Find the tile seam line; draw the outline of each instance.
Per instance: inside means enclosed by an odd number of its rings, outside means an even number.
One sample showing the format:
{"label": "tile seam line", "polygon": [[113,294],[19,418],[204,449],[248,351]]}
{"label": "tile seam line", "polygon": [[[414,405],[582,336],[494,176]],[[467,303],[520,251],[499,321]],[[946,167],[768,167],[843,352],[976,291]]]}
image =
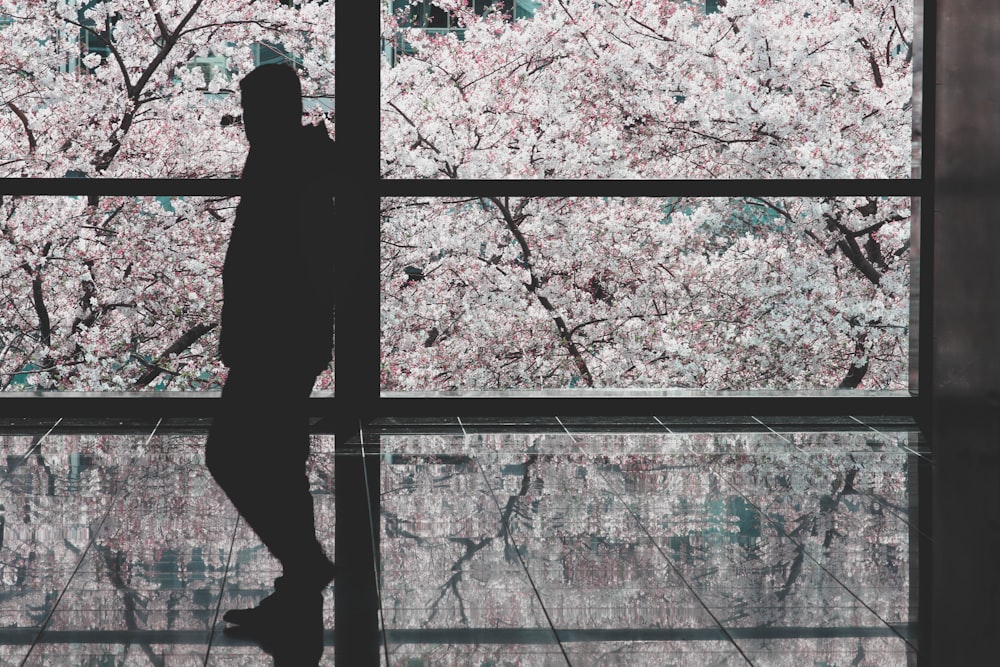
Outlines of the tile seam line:
{"label": "tile seam line", "polygon": [[895,626],[887,621],[848,586],[818,561],[810,551],[806,544],[797,540],[789,535],[778,523],[773,520],[755,503],[751,500],[737,487],[731,482],[728,476],[722,475],[724,482],[749,504],[753,507],[756,512],[770,524],[778,530],[779,534],[792,543],[802,548],[803,554],[815,565],[838,584],[852,597],[866,609],[885,626],[891,629],[894,634],[916,653],[919,654],[918,649],[905,637],[897,630]]}
{"label": "tile seam line", "polygon": [[780,433],[774,429],[769,425],[760,420],[757,416],[751,415],[751,418],[755,420],[759,424],[763,426],[772,434],[777,436],[793,447],[797,448],[793,441]]}
{"label": "tile seam line", "polygon": [[[726,627],[721,622],[697,593],[694,588],[680,572],[673,560],[663,550],[658,542],[654,539],[645,525],[620,494],[616,492],[609,482],[605,474],[598,467],[598,472],[609,491],[624,508],[636,523],[656,550],[666,560],[667,564],[701,606],[739,654],[743,657],[747,664],[753,666],[754,664]],[[566,429],[579,453],[584,453],[577,443],[576,437]]]}
{"label": "tile seam line", "polygon": [[228,581],[228,576],[232,562],[232,558],[235,548],[235,541],[242,518],[237,511],[237,517],[233,527],[230,542],[230,546],[219,594],[215,609],[207,643],[205,657],[203,663],[203,667],[207,667],[216,634],[215,630],[218,624],[222,601],[225,594]]}
{"label": "tile seam line", "polygon": [[[912,448],[908,445],[897,445],[930,464],[934,464],[933,457],[933,452],[921,452]],[[929,436],[923,429],[917,427],[909,430],[918,433],[921,438],[925,440]],[[890,431],[884,431],[880,429],[876,429],[879,434],[888,439],[891,439]]]}
{"label": "tile seam line", "polygon": [[673,432],[669,427],[660,420],[658,416],[653,416],[653,419],[665,429],[667,433],[668,433],[672,434]]}
{"label": "tile seam line", "polygon": [[[20,667],[25,667],[32,653],[38,645],[60,603],[91,549],[102,529],[120,492],[120,488],[111,497],[99,523],[93,533],[71,574],[60,592],[58,597],[47,615],[29,649],[20,663]],[[157,432],[162,421],[161,417],[147,438],[144,447],[148,445]],[[129,473],[136,465],[136,459],[134,457],[128,469]],[[57,422],[47,434],[51,433],[62,419]]]}
{"label": "tile seam line", "polygon": [[507,521],[503,519],[503,514],[499,500],[481,464],[477,454],[473,452],[477,466],[495,504],[502,523],[503,530],[512,545],[535,596],[538,601],[546,620],[567,665],[572,667],[572,663],[563,644],[563,641],[553,623],[551,617],[539,590],[529,570]]}

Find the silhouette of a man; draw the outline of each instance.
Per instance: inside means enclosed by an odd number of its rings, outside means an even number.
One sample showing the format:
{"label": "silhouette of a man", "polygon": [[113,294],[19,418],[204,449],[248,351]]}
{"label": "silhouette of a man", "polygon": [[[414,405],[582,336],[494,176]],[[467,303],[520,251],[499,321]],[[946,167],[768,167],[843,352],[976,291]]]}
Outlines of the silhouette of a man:
{"label": "silhouette of a man", "polygon": [[243,518],[282,566],[283,573],[275,582],[275,591],[254,608],[228,611],[224,619],[252,632],[279,628],[305,605],[322,605],[321,590],[331,582],[337,570],[316,538],[313,506],[306,469],[309,447],[308,420],[301,408],[317,377],[331,361],[334,320],[333,279],[330,246],[334,215],[331,185],[335,146],[323,125],[302,125],[301,84],[293,68],[282,65],[262,65],[240,80],[243,126],[251,147],[241,176],[242,193],[224,263],[220,353],[228,372],[222,395],[220,414],[213,420],[206,445],[207,467]]}

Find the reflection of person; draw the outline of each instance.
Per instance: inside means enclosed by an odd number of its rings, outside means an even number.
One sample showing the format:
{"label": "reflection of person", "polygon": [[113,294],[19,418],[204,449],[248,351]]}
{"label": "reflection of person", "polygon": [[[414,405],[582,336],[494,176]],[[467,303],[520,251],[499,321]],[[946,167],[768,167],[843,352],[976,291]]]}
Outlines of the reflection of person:
{"label": "reflection of person", "polygon": [[306,469],[309,447],[308,422],[301,409],[318,376],[331,362],[334,311],[332,267],[327,259],[334,214],[331,189],[334,145],[323,125],[302,125],[301,86],[295,70],[283,65],[264,65],[255,69],[240,81],[244,129],[251,147],[242,174],[242,193],[224,263],[220,353],[228,371],[218,415],[213,421],[206,445],[206,463],[211,473],[247,523],[282,566],[283,574],[275,582],[275,591],[255,608],[229,611],[223,618],[249,632],[275,630],[293,618],[290,612],[312,607],[336,572],[316,537],[313,506]]}

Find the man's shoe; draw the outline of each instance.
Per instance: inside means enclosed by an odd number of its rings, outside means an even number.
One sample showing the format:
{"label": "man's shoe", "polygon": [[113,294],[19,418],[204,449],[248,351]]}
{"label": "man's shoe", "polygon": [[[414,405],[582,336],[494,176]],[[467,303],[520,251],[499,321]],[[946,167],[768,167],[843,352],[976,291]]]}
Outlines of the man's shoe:
{"label": "man's shoe", "polygon": [[288,604],[288,593],[282,595],[278,590],[264,598],[256,607],[243,609],[235,609],[227,611],[223,616],[223,620],[249,629],[254,628],[263,628],[274,625],[285,615]]}
{"label": "man's shoe", "polygon": [[273,656],[275,667],[309,667],[318,665],[323,652],[323,597],[320,591],[290,593],[287,589],[275,593],[262,600],[261,604],[252,609],[230,610],[223,619],[236,624],[228,626],[223,630],[227,636],[237,639],[254,641],[267,653]]}
{"label": "man's shoe", "polygon": [[223,620],[241,626],[255,626],[260,627],[272,625],[286,617],[289,612],[301,607],[304,600],[311,600],[313,595],[319,594],[333,579],[338,574],[335,564],[327,560],[313,568],[303,568],[292,574],[286,574],[274,579],[275,592],[265,598],[254,608],[229,610],[223,615]]}

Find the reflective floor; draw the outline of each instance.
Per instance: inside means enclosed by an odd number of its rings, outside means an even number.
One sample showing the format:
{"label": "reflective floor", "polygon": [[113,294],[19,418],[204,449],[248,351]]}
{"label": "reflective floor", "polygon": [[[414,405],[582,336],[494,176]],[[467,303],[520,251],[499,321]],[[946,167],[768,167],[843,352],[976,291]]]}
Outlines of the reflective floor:
{"label": "reflective floor", "polygon": [[[334,454],[334,437],[315,429],[310,469],[320,538],[334,554],[334,474],[339,456],[374,456],[378,477],[366,480],[379,504],[374,536],[380,560],[379,662],[402,666],[601,665],[917,665],[920,648],[920,546],[929,540],[927,511],[917,499],[932,463],[926,443],[905,419],[656,418],[592,420],[550,418],[522,420],[383,420],[359,434],[357,454]],[[123,424],[92,420],[8,421],[0,430],[3,466],[0,470],[0,665],[272,665],[276,659],[260,646],[224,635],[221,617],[228,608],[249,606],[268,593],[278,568],[226,501],[202,465],[206,421],[187,423],[175,419]],[[339,576],[324,602],[325,647],[321,664],[334,664],[335,588],[345,583]]]}

